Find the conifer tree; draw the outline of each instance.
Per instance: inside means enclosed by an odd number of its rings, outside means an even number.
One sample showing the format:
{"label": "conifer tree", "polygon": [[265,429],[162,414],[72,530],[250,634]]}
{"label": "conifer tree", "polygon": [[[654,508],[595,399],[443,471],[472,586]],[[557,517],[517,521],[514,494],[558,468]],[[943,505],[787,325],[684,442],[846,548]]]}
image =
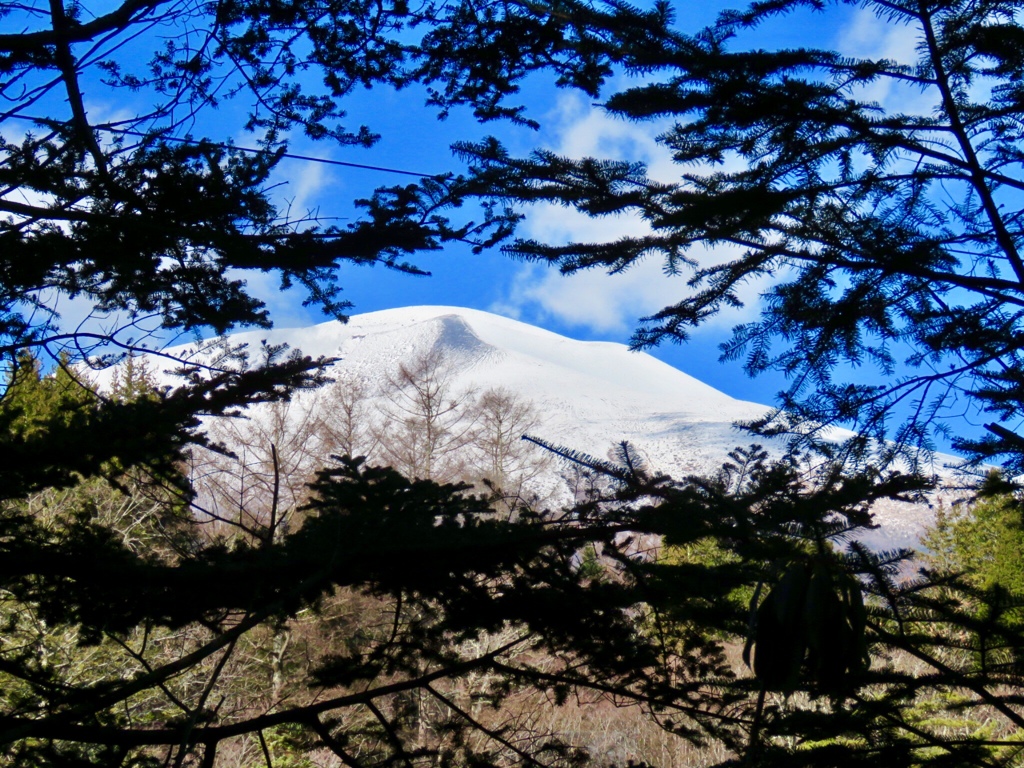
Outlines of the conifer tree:
{"label": "conifer tree", "polygon": [[[637,347],[686,341],[693,330],[741,302],[748,284],[764,286],[754,318],[736,326],[721,352],[753,375],[773,371],[789,377],[773,411],[751,428],[817,452],[822,463],[811,474],[864,499],[908,467],[923,470],[940,434],[973,463],[999,460],[1014,477],[1024,466],[1021,332],[1024,267],[1021,257],[1024,31],[1021,2],[780,2],[749,2],[701,30],[689,29],[683,12],[674,28],[640,28],[625,17],[601,39],[636,84],[601,98],[606,113],[628,120],[657,122],[660,141],[678,164],[678,179],[650,178],[641,164],[614,157],[569,158],[545,150],[515,158],[495,139],[458,147],[475,166],[471,187],[487,198],[561,204],[591,216],[636,215],[638,229],[615,240],[553,243],[521,238],[505,248],[514,257],[550,263],[566,273],[595,268],[619,273],[646,258],[661,259],[666,273],[690,277],[677,302],[641,320],[632,342]],[[711,539],[746,568],[762,563],[762,577],[754,580],[747,644],[754,678],[759,684],[744,743],[734,743],[743,765],[1014,764],[1023,721],[1015,706],[1024,683],[1018,661],[1024,640],[1014,622],[1015,599],[959,582],[962,599],[950,599],[948,575],[911,579],[903,552],[870,552],[848,540],[871,516],[844,517],[827,494],[809,509],[800,494],[772,496],[769,476],[786,477],[794,468],[747,458],[730,471],[752,466],[759,499],[750,529]],[[822,47],[818,37],[801,47],[773,46],[764,31],[768,25],[838,31],[853,18],[881,38],[914,42],[908,59]],[[684,618],[701,602],[701,586],[684,581],[688,571],[665,564]],[[852,426],[859,438],[840,447],[824,438],[828,426]],[[747,493],[742,484],[715,502],[727,519]],[[986,726],[963,730],[944,725],[964,722],[965,712]],[[877,651],[864,669],[862,637]],[[811,706],[799,705],[795,690],[818,698]],[[790,552],[769,550],[787,540]]]}
{"label": "conifer tree", "polygon": [[[1022,413],[1020,327],[1024,264],[1021,259],[1022,34],[1020,2],[883,2],[822,4],[783,0],[728,11],[703,31],[689,30],[681,13],[679,29],[645,31],[624,25],[609,37],[625,71],[643,77],[642,83],[605,97],[601,105],[612,116],[666,126],[659,139],[679,165],[679,181],[651,180],[642,165],[617,158],[568,158],[542,151],[514,158],[495,140],[459,147],[475,163],[478,188],[502,200],[551,201],[593,216],[635,214],[650,230],[608,242],[545,243],[522,239],[506,248],[515,257],[548,262],[569,273],[595,268],[621,272],[645,258],[662,258],[667,274],[690,274],[689,290],[675,303],[642,320],[632,342],[637,347],[685,341],[693,329],[740,302],[746,283],[764,284],[758,318],[736,326],[722,357],[742,361],[748,374],[782,371],[791,382],[760,430],[813,438],[825,425],[842,423],[872,437],[896,440],[891,447],[931,448],[936,429],[951,434],[956,445],[979,460],[1002,456],[1012,468],[1022,467],[1021,441],[1012,434]],[[839,31],[855,17],[878,33],[914,41],[913,60],[902,61],[813,47],[773,48],[762,40],[760,25],[771,22]],[[965,408],[993,424],[985,439],[960,434],[957,420]]]}
{"label": "conifer tree", "polygon": [[27,350],[21,350],[16,357],[14,366],[8,373],[3,401],[4,409],[12,434],[21,438],[32,438],[46,433],[49,421],[55,419],[63,425],[79,424],[96,405],[96,397],[70,372],[67,355],[61,356],[55,369],[50,375],[44,375],[42,362]]}
{"label": "conifer tree", "polygon": [[[420,87],[437,113],[465,105],[479,119],[530,123],[514,96],[526,75],[546,69],[563,84],[598,89],[614,56],[593,34],[622,15],[639,25],[657,26],[665,14],[573,5],[583,17],[532,4],[296,2],[231,0],[194,4],[147,0],[98,5],[57,0],[41,7],[0,1],[0,126],[0,357],[13,373],[0,398],[0,607],[0,761],[11,765],[214,766],[242,740],[269,766],[280,748],[328,750],[347,766],[577,764],[581,753],[547,733],[523,742],[499,716],[484,716],[451,692],[473,676],[493,681],[482,694],[496,706],[526,684],[561,701],[577,686],[611,687],[636,701],[650,699],[651,642],[632,632],[632,600],[615,584],[592,592],[571,567],[573,554],[587,538],[610,536],[608,526],[547,519],[532,509],[498,521],[490,505],[461,487],[414,480],[352,460],[319,471],[302,526],[286,532],[258,516],[248,539],[211,536],[189,509],[192,493],[181,472],[190,447],[210,445],[201,417],[229,414],[324,383],[324,362],[268,346],[253,360],[227,345],[210,345],[201,357],[169,359],[158,351],[163,338],[271,326],[269,312],[245,285],[246,274],[269,274],[306,290],[311,304],[344,318],[335,267],[356,263],[416,273],[415,255],[458,241],[480,249],[506,236],[516,217],[499,206],[485,206],[474,221],[451,213],[465,201],[448,175],[366,192],[356,219],[342,227],[294,216],[274,203],[274,178],[294,133],[347,147],[373,143],[372,126],[345,126],[344,98],[358,87]],[[133,368],[148,354],[180,373],[177,387],[140,396],[134,371],[122,378],[113,396],[64,385],[125,357]],[[435,739],[418,733],[425,719],[406,705],[411,698],[432,701],[440,714]],[[331,644],[289,642],[320,609]],[[63,327],[60,316],[72,300],[90,314],[84,322]],[[105,115],[93,97],[113,93],[118,111]],[[35,360],[60,362],[52,378]],[[247,132],[249,150],[233,144]]]}

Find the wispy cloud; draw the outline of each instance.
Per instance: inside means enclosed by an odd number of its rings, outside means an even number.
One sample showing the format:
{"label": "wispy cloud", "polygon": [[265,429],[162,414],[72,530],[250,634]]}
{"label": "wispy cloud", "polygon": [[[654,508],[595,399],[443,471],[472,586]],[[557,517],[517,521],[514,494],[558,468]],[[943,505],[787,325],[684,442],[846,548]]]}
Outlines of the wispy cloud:
{"label": "wispy cloud", "polygon": [[840,53],[851,56],[888,59],[904,65],[912,65],[917,61],[918,30],[907,24],[893,22],[886,18],[881,18],[872,8],[862,7],[855,11],[849,24],[839,30],[836,46]]}
{"label": "wispy cloud", "polygon": [[[304,162],[287,173],[288,182],[286,186],[281,187],[279,192],[281,208],[288,213],[289,220],[300,221],[319,217],[318,201],[329,187],[334,185],[338,182],[324,164],[311,162]],[[332,222],[322,222],[328,224]]]}
{"label": "wispy cloud", "polygon": [[[585,328],[595,333],[620,335],[635,329],[638,319],[679,301],[688,293],[687,276],[667,276],[658,258],[645,259],[621,274],[609,275],[603,270],[590,270],[565,276],[553,269],[535,265],[525,265],[517,273],[504,296],[490,307],[494,311],[535,322],[555,320],[577,328]],[[563,96],[549,122],[549,149],[574,159],[587,156],[645,162],[650,177],[667,182],[679,177],[680,170],[665,147],[655,138],[669,127],[667,123],[632,124],[612,117],[578,96]],[[528,208],[522,234],[546,243],[561,244],[572,242],[608,242],[626,236],[640,236],[650,232],[649,224],[639,216],[623,215],[592,218],[561,206],[545,204]],[[707,325],[719,332],[723,325],[731,326],[755,311],[764,283],[745,285],[741,297],[749,307],[724,312]],[[709,250],[695,247],[688,255],[701,265],[730,258],[724,249]]]}
{"label": "wispy cloud", "polygon": [[[853,13],[851,21],[839,31],[835,41],[835,46],[839,53],[852,57],[878,60],[885,59],[906,66],[914,66],[918,60],[917,48],[921,41],[921,30],[914,26],[880,17],[876,12],[868,8],[859,8]],[[876,103],[889,110],[906,113],[930,114],[934,104],[934,96],[923,91],[920,87],[890,78],[880,78],[868,84],[855,89],[853,95],[860,100]]]}

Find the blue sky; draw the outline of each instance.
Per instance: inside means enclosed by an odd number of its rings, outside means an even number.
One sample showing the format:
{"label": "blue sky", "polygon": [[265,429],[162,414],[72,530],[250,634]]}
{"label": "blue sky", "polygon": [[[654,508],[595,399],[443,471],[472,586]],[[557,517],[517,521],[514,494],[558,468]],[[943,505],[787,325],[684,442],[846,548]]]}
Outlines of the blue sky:
{"label": "blue sky", "polygon": [[[496,251],[476,256],[453,246],[443,252],[421,255],[416,263],[433,274],[428,278],[416,278],[377,268],[345,268],[340,277],[355,313],[418,304],[441,304],[471,307],[510,316],[579,339],[627,342],[639,318],[678,300],[686,293],[685,277],[667,278],[656,261],[648,261],[619,276],[593,271],[566,278],[547,266],[513,261]],[[680,173],[654,139],[668,124],[632,124],[610,118],[583,94],[551,88],[538,76],[523,92],[530,116],[542,125],[538,131],[497,124],[477,125],[467,112],[455,112],[444,123],[436,120],[416,91],[391,92],[376,90],[360,94],[348,104],[350,128],[364,121],[383,138],[373,149],[339,149],[296,139],[292,152],[426,173],[460,170],[448,149],[451,142],[495,134],[516,154],[543,147],[576,157],[586,155],[644,161],[653,176],[670,181]],[[814,45],[905,58],[913,52],[914,41],[898,28],[886,28],[868,11],[843,6],[824,13],[804,13],[778,20],[754,31],[758,45]],[[747,308],[721,316],[696,332],[686,345],[665,345],[649,352],[731,395],[768,403],[785,383],[780,377],[747,378],[738,362],[720,363],[718,345],[727,338],[732,325],[755,316],[762,283],[746,287]],[[280,168],[282,199],[292,201],[293,211],[314,210],[327,220],[348,215],[345,203],[378,185],[402,183],[404,177],[300,161],[285,161]],[[594,220],[550,205],[528,209],[521,234],[551,242],[609,237],[637,230],[643,223],[625,218]],[[299,306],[299,297],[278,296],[271,279],[259,287],[250,276],[249,281],[269,303],[278,326],[297,326],[323,319]],[[719,2],[679,11],[678,26],[693,31],[733,3]]]}
{"label": "blue sky", "polygon": [[[666,278],[655,259],[617,276],[594,270],[566,278],[548,266],[514,261],[495,250],[474,256],[466,248],[451,245],[441,252],[421,254],[413,261],[431,273],[431,277],[413,277],[377,267],[345,267],[340,274],[345,298],[354,303],[353,313],[420,304],[467,306],[512,317],[579,339],[627,342],[639,318],[679,299],[685,290],[685,277]],[[654,140],[661,127],[653,125],[638,126],[611,119],[579,93],[531,88],[532,116],[543,124],[539,132],[496,125],[479,126],[462,114],[440,123],[420,108],[415,94],[370,93],[368,97],[393,126],[370,123],[384,135],[379,145],[371,150],[335,150],[296,142],[292,151],[305,154],[322,154],[333,159],[434,173],[460,169],[447,147],[454,140],[495,134],[520,154],[541,146],[568,154],[643,160],[663,176],[672,171],[671,163]],[[280,194],[298,210],[315,210],[327,220],[346,215],[341,202],[366,194],[376,185],[404,183],[401,176],[287,160],[280,170],[288,179]],[[685,347],[673,345],[651,350],[653,354],[735,396],[765,401],[764,382],[748,382],[735,364],[724,368],[718,362],[717,346],[741,314],[708,325]],[[551,242],[618,236],[643,225],[627,218],[593,219],[549,205],[527,209],[521,234]],[[300,307],[298,294],[289,299],[276,294],[271,276],[258,290],[271,306],[277,325],[293,326],[321,320],[318,314]],[[752,290],[748,296],[755,308],[758,294]]]}
{"label": "blue sky", "polygon": [[[627,342],[639,318],[679,299],[686,293],[685,277],[666,278],[658,261],[647,261],[617,277],[594,271],[565,278],[546,266],[513,261],[496,251],[474,256],[465,248],[451,247],[442,252],[423,254],[415,262],[433,275],[422,279],[379,268],[342,268],[340,278],[345,298],[354,303],[354,313],[421,304],[456,305],[497,312],[579,339]],[[572,156],[593,156],[644,161],[654,177],[672,181],[680,173],[654,139],[668,124],[632,124],[610,118],[583,94],[552,88],[544,75],[529,80],[522,95],[529,116],[541,124],[539,131],[495,123],[479,126],[467,111],[456,111],[443,123],[424,105],[424,93],[413,89],[399,92],[377,89],[358,93],[346,102],[349,129],[364,123],[383,137],[372,149],[341,148],[292,136],[290,152],[329,160],[386,167],[427,174],[461,170],[449,149],[452,142],[496,134],[514,153],[523,154],[540,147]],[[822,13],[807,11],[775,20],[751,32],[751,40],[739,44],[768,47],[810,45],[900,59],[912,57],[915,40],[903,28],[886,26],[866,10],[841,4]],[[370,195],[375,187],[406,182],[410,177],[286,158],[277,170],[275,195],[296,216],[312,211],[326,223],[342,223],[354,214],[350,201]],[[720,364],[718,347],[735,323],[756,316],[759,294],[767,284],[746,286],[746,308],[717,318],[695,333],[688,345],[656,347],[651,353],[732,396],[768,403],[785,382],[778,378],[747,379],[738,363]],[[549,205],[529,208],[520,234],[552,242],[608,237],[637,232],[644,223],[629,218],[591,219]],[[293,327],[322,321],[324,316],[301,307],[301,292],[279,293],[274,276],[245,275],[251,290],[267,302],[276,326]],[[86,106],[94,123],[131,109],[126,93],[109,91],[93,80],[85,92]],[[238,128],[238,115],[229,107],[212,115],[200,133],[250,146],[253,140]],[[710,2],[679,7],[677,26],[694,32],[724,8],[737,6],[731,2]],[[67,320],[74,323],[76,313],[68,306]],[[892,94],[874,94],[883,104]],[[698,260],[715,256],[693,251]]]}

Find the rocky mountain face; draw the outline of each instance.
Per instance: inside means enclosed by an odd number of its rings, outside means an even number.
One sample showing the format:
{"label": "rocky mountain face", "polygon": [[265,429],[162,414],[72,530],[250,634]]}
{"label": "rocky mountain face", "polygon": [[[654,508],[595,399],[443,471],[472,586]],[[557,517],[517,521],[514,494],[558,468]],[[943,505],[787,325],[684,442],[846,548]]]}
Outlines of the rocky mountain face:
{"label": "rocky mountain face", "polygon": [[[411,307],[356,315],[346,324],[330,322],[310,327],[241,334],[230,338],[235,344],[284,343],[307,354],[337,358],[332,369],[333,385],[298,397],[289,404],[254,410],[247,420],[211,425],[212,431],[240,457],[233,470],[220,459],[198,459],[195,474],[210,505],[258,508],[274,482],[273,445],[283,497],[299,496],[312,468],[332,453],[366,454],[371,462],[395,465],[407,473],[442,480],[491,478],[552,505],[571,500],[573,479],[564,464],[518,438],[524,431],[549,442],[604,459],[619,442],[628,441],[653,469],[678,477],[716,471],[733,448],[753,441],[734,424],[761,416],[768,406],[737,400],[654,358],[614,343],[576,341],[521,322],[480,311],[453,307]],[[925,505],[890,503],[876,510],[881,528],[865,537],[873,547],[912,546],[933,512]]]}

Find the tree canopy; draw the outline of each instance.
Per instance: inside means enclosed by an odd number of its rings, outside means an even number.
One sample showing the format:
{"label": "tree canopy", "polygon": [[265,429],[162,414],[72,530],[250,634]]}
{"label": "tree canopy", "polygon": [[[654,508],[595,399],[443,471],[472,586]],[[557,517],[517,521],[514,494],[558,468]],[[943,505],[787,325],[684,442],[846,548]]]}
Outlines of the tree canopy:
{"label": "tree canopy", "polygon": [[[449,211],[461,203],[446,176],[374,191],[358,202],[364,215],[343,227],[278,208],[271,175],[286,153],[291,133],[343,145],[371,145],[377,138],[369,126],[344,127],[344,99],[356,88],[421,86],[438,113],[465,104],[482,120],[525,120],[515,98],[521,80],[532,71],[547,69],[561,82],[595,90],[610,70],[612,56],[592,35],[617,12],[580,7],[581,19],[524,3],[484,9],[473,4],[383,4],[226,3],[181,5],[158,0],[94,9],[75,4],[32,9],[11,2],[0,7],[7,33],[0,34],[0,73],[4,83],[2,195],[3,281],[0,352],[9,362],[20,349],[33,348],[47,361],[66,349],[74,361],[89,358],[94,363],[146,344],[153,335],[270,325],[267,309],[245,286],[246,272],[275,274],[283,286],[304,286],[308,303],[342,319],[349,303],[340,297],[334,269],[341,263],[377,264],[418,273],[411,256],[460,240],[481,248],[507,233],[511,219],[501,210],[486,206],[476,221],[451,219]],[[187,426],[190,414],[227,408],[274,387],[315,385],[315,360],[253,360],[248,373],[227,357],[216,370],[192,369],[206,404],[184,403],[167,430]],[[123,97],[123,108],[90,118],[83,95],[89,87]],[[95,321],[66,329],[55,321],[64,307],[85,306]],[[637,23],[657,24],[662,13],[629,13]],[[239,149],[232,140],[247,131],[255,151]]]}
{"label": "tree canopy", "polygon": [[[990,439],[958,443],[979,459],[1000,455],[1020,466],[1022,265],[1020,253],[1021,4],[1010,2],[867,3],[867,11],[917,37],[912,64],[809,48],[771,50],[757,44],[758,26],[773,16],[827,8],[798,0],[753,4],[692,35],[673,28],[668,3],[643,11],[618,2],[407,3],[136,0],[95,8],[53,0],[45,6],[0,2],[3,110],[0,170],[0,353],[8,372],[0,412],[0,757],[13,765],[218,765],[230,749],[269,766],[319,748],[350,768],[434,766],[576,766],[588,757],[571,742],[534,728],[527,709],[542,699],[560,705],[584,694],[643,707],[670,734],[723,746],[722,765],[1000,764],[1015,761],[1019,744],[1020,626],[953,574],[904,578],[905,552],[872,552],[855,542],[878,498],[908,498],[927,484],[886,462],[924,446],[963,400],[993,415]],[[314,474],[307,503],[283,516],[276,478],[258,512],[203,516],[183,471],[190,446],[209,445],[200,421],[324,383],[326,363],[267,346],[252,360],[226,343],[203,359],[181,360],[181,387],[155,391],[141,379],[108,394],[74,390],[85,369],[156,351],[155,333],[223,332],[272,320],[244,277],[268,272],[306,289],[310,303],[344,317],[334,269],[347,261],[415,272],[415,255],[460,240],[482,249],[512,237],[522,203],[550,200],[596,215],[638,211],[651,230],[610,243],[508,243],[511,255],[552,262],[564,270],[628,268],[642,257],[662,257],[669,272],[692,270],[691,294],[643,322],[636,345],[685,339],[689,329],[738,301],[738,286],[759,275],[771,278],[759,319],[738,327],[725,355],[745,356],[748,371],[783,370],[793,381],[760,431],[795,435],[821,455],[736,450],[717,476],[676,480],[649,471],[626,443],[610,463],[549,445],[556,454],[604,480],[571,509],[496,513],[487,497],[346,457]],[[470,171],[373,191],[356,221],[337,227],[279,210],[270,189],[292,133],[343,144],[372,144],[373,126],[345,127],[344,99],[359,87],[422,87],[437,114],[466,105],[478,120],[529,122],[517,90],[535,72],[601,99],[613,115],[672,122],[662,139],[684,169],[678,182],[651,181],[640,166],[615,159],[565,159],[543,151],[517,160],[495,141],[458,145]],[[852,422],[877,450],[840,454],[817,438],[822,426]],[[130,95],[128,110],[97,118],[86,109],[87,85]],[[711,557],[636,557],[638,536]],[[84,303],[99,322],[63,329],[56,314],[68,299]],[[889,83],[922,97],[897,109],[869,93]],[[693,245],[730,245],[739,255],[698,263]],[[604,82],[618,72],[643,76],[633,88],[605,95]],[[980,714],[987,725],[942,722],[949,713]],[[855,365],[874,366],[866,384],[844,378]],[[468,200],[481,204],[479,221],[459,217]],[[237,131],[249,131],[255,152],[233,145]]]}
{"label": "tree canopy", "polygon": [[[566,273],[595,267],[619,272],[645,258],[661,258],[666,272],[689,274],[691,293],[644,320],[633,339],[637,348],[687,339],[691,330],[740,300],[739,291],[748,280],[769,279],[756,319],[738,325],[723,349],[725,358],[742,359],[749,374],[780,370],[791,382],[761,430],[813,436],[823,425],[842,423],[898,447],[929,448],[938,429],[975,458],[1000,456],[1018,469],[1021,443],[1013,434],[1022,415],[1020,329],[1024,263],[1020,256],[1022,74],[1019,2],[882,2],[825,4],[794,1],[759,3],[723,14],[716,24],[693,34],[672,31],[622,49],[622,70],[642,77],[642,82],[605,97],[602,105],[612,116],[667,125],[659,139],[680,166],[679,181],[651,180],[642,166],[612,158],[570,159],[544,151],[516,159],[495,140],[459,147],[476,165],[477,180],[501,199],[557,202],[591,215],[636,213],[651,229],[610,242],[548,243],[520,239],[506,249],[515,256],[551,262]],[[856,13],[872,16],[878,37],[894,34],[913,42],[912,61],[866,56],[859,51],[765,47],[760,28],[781,18],[833,29]],[[980,412],[993,422],[992,434],[978,441],[959,434],[961,415]],[[693,256],[695,244],[710,246],[710,256]]]}

